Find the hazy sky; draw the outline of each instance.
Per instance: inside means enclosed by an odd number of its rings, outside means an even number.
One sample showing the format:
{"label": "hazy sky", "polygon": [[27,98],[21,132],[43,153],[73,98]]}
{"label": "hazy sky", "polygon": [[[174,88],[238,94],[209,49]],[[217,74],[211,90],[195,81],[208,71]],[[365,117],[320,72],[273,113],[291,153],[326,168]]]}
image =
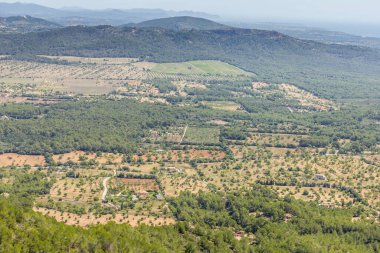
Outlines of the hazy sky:
{"label": "hazy sky", "polygon": [[[125,9],[134,8],[159,8],[173,10],[191,10],[207,12],[220,15],[226,18],[234,18],[280,20],[286,20],[293,21],[302,20],[332,22],[369,23],[380,24],[380,0],[263,0],[163,0],[84,0],[30,0],[25,2],[31,2],[53,7],[58,7],[75,6],[93,9],[106,8],[121,8]],[[0,0],[0,1],[13,2],[15,1]]]}

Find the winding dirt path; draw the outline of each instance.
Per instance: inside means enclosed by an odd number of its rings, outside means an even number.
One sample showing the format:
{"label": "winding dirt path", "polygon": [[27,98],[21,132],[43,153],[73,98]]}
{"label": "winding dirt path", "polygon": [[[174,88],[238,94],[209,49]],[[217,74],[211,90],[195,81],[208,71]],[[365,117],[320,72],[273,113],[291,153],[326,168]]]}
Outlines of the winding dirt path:
{"label": "winding dirt path", "polygon": [[184,130],[184,132],[181,139],[179,143],[180,145],[182,143],[187,131],[188,127],[188,126],[187,124]]}
{"label": "winding dirt path", "polygon": [[102,201],[105,202],[106,202],[106,198],[108,191],[108,189],[107,184],[111,177],[108,177],[104,179],[103,182],[103,186],[104,190],[102,196]]}

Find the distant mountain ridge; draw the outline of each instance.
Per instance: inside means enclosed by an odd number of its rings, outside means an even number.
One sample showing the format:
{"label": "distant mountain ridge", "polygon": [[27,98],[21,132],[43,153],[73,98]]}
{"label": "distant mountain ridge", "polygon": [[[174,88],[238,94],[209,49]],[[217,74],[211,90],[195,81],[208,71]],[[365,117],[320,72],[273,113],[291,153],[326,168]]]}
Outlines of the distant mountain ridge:
{"label": "distant mountain ridge", "polygon": [[264,22],[259,23],[246,24],[242,23],[234,23],[231,25],[235,26],[247,28],[252,29],[274,30],[287,35],[293,37],[305,40],[311,40],[331,44],[352,45],[369,47],[377,49],[380,49],[380,38],[374,37],[366,37],[360,36],[338,31],[331,30],[327,30],[322,28],[314,27],[310,27],[294,24],[276,23]]}
{"label": "distant mountain ridge", "polygon": [[3,33],[19,33],[38,32],[47,31],[53,29],[61,28],[62,26],[59,25],[52,22],[47,21],[43,19],[36,18],[29,16],[11,16],[13,17],[8,17],[4,18],[0,17],[0,32]]}
{"label": "distant mountain ridge", "polygon": [[127,26],[138,27],[140,28],[145,27],[151,27],[162,28],[176,31],[185,30],[189,30],[193,29],[198,30],[222,30],[231,29],[233,28],[207,19],[188,16],[182,16],[180,17],[174,17],[158,19],[146,21],[140,23],[134,24],[130,24]]}
{"label": "distant mountain ridge", "polygon": [[22,16],[27,15],[48,20],[65,26],[78,25],[123,25],[129,23],[136,23],[154,19],[165,18],[177,16],[190,16],[211,19],[215,19],[219,16],[211,15],[206,13],[189,11],[170,11],[159,9],[130,9],[123,10],[115,9],[95,10],[91,10],[79,8],[67,8],[59,9],[51,8],[35,4],[21,3],[0,3],[0,16],[4,17],[15,16]]}
{"label": "distant mountain ridge", "polygon": [[379,79],[380,67],[380,51],[364,47],[329,44],[296,39],[274,31],[257,30],[233,28],[224,30],[174,30],[151,27],[116,27],[103,25],[94,27],[81,26],[67,27],[46,32],[10,35],[0,35],[0,55],[18,55],[22,54],[45,55],[61,55],[89,57],[127,57],[156,62],[173,62],[197,60],[219,60],[256,74],[260,80],[277,83],[295,83],[313,94],[328,98],[339,98],[339,93],[349,97],[377,97],[380,92]]}

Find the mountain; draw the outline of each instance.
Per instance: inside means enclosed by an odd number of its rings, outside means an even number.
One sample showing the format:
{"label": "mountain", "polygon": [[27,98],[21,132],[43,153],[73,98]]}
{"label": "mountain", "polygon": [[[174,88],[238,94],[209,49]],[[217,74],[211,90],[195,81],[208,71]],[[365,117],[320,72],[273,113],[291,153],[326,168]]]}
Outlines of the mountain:
{"label": "mountain", "polygon": [[305,40],[312,40],[320,42],[332,44],[351,45],[370,47],[380,49],[380,38],[370,37],[365,37],[337,31],[332,31],[321,28],[315,27],[309,27],[298,25],[293,24],[275,23],[256,23],[250,24],[234,23],[233,25],[240,27],[249,28],[261,29],[268,30],[272,30],[297,38]]}
{"label": "mountain", "polygon": [[349,34],[343,32],[331,31],[315,28],[308,28],[304,29],[279,29],[278,31],[288,35],[294,37],[302,39],[318,41],[325,43],[330,43],[346,45],[353,45],[370,47],[380,49],[380,38],[365,37]]}
{"label": "mountain", "polygon": [[11,16],[13,17],[1,18],[0,16],[0,33],[19,33],[38,32],[45,31],[53,29],[61,28],[62,26],[59,25],[42,19],[36,18],[29,16]]}
{"label": "mountain", "polygon": [[47,15],[52,16],[59,14],[59,11],[55,9],[35,4],[24,3],[20,3],[18,2],[16,3],[0,3],[0,16],[8,17],[9,16],[21,16],[28,15],[36,17],[42,17]]}
{"label": "mountain", "polygon": [[22,16],[27,15],[48,20],[57,23],[68,26],[72,25],[121,25],[129,23],[136,23],[154,19],[178,16],[191,16],[203,18],[214,19],[218,17],[216,16],[201,12],[183,11],[170,11],[159,9],[133,9],[121,10],[117,9],[95,10],[91,10],[73,7],[69,8],[57,9],[47,7],[35,4],[23,3],[0,3],[0,16],[6,17],[11,16]]}
{"label": "mountain", "polygon": [[128,26],[138,27],[142,28],[143,27],[152,27],[161,28],[178,31],[183,30],[189,30],[193,29],[198,30],[220,30],[231,29],[231,27],[203,18],[199,18],[188,16],[184,16],[180,17],[175,17],[158,19],[146,21],[136,24],[132,24]]}
{"label": "mountain", "polygon": [[0,55],[15,54],[58,55],[67,55],[93,57],[132,57],[154,62],[173,62],[195,60],[218,60],[228,63],[257,74],[260,80],[271,82],[295,84],[317,95],[330,98],[356,98],[379,97],[380,91],[380,52],[370,48],[322,43],[297,39],[272,31],[244,29],[212,30],[184,30],[178,31],[159,28],[145,28],[104,26],[90,27],[78,26],[64,28],[47,32],[10,35],[0,35]]}

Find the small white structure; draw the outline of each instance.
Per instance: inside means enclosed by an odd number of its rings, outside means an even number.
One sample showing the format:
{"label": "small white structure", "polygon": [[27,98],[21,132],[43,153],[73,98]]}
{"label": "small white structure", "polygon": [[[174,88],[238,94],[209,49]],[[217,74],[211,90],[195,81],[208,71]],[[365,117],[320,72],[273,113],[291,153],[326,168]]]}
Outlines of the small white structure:
{"label": "small white structure", "polygon": [[314,176],[315,180],[322,180],[323,181],[327,180],[326,176],[322,174],[317,174]]}
{"label": "small white structure", "polygon": [[0,117],[0,121],[9,121],[10,119],[8,116],[4,115]]}
{"label": "small white structure", "polygon": [[165,170],[170,174],[182,173],[183,171],[183,169],[174,167],[166,167]]}

